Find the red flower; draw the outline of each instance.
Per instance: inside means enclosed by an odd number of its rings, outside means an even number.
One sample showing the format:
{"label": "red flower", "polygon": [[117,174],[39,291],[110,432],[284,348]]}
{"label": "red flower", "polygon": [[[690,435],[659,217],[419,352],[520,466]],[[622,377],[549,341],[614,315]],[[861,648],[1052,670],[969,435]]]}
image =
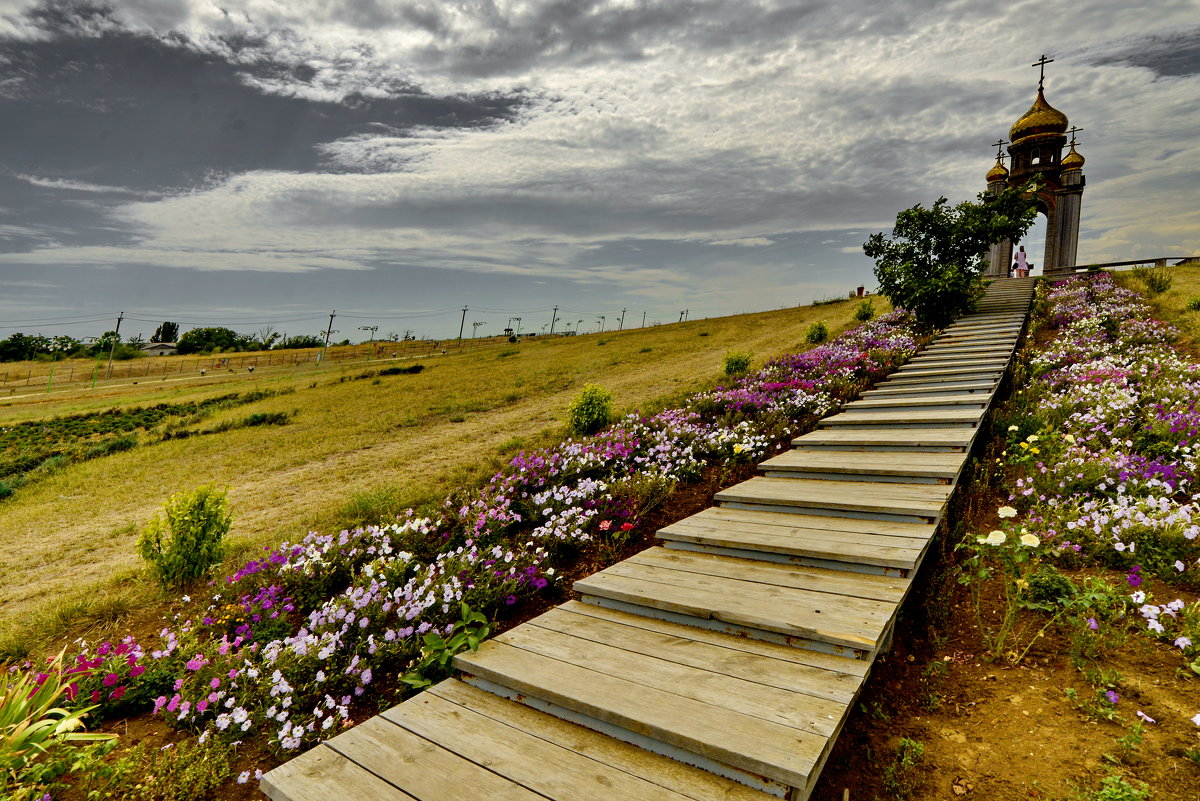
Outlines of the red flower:
{"label": "red flower", "polygon": [[621,525],[621,531],[628,531],[632,530],[635,526],[631,523],[627,522]]}

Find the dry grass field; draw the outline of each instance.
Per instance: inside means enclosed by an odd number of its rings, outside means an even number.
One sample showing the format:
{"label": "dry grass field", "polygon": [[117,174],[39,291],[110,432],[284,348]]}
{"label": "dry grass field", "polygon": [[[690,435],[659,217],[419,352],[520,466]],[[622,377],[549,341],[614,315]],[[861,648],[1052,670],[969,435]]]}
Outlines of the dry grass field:
{"label": "dry grass field", "polygon": [[[256,412],[296,412],[288,425],[248,428],[148,444],[98,459],[71,464],[25,485],[0,505],[0,530],[5,546],[0,561],[0,622],[22,628],[34,621],[44,631],[50,618],[115,617],[149,591],[138,578],[140,565],[134,547],[139,530],[171,493],[209,483],[228,488],[235,521],[230,536],[242,555],[257,547],[444,497],[449,491],[485,479],[508,454],[561,437],[564,408],[585,383],[595,382],[613,391],[619,412],[644,409],[719,382],[726,351],[751,351],[756,365],[774,355],[801,349],[806,328],[823,319],[834,337],[850,323],[856,301],[843,302],[577,337],[528,339],[515,345],[429,355],[421,374],[355,378],[367,370],[414,363],[406,360],[308,365],[303,369],[224,373],[201,380],[118,382],[91,390],[0,399],[0,426],[72,413],[191,400],[253,389],[294,390],[219,414],[203,422],[204,428]],[[877,311],[886,311],[886,300],[874,298]]]}

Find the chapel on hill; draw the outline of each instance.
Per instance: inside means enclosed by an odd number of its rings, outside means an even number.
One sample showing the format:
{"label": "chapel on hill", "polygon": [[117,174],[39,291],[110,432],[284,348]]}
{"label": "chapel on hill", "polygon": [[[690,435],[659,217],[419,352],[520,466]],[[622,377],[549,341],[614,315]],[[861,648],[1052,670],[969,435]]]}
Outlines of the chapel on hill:
{"label": "chapel on hill", "polygon": [[[1069,121],[1065,114],[1050,105],[1044,97],[1044,65],[1052,61],[1044,56],[1032,66],[1041,66],[1037,95],[1032,106],[1011,126],[1008,142],[998,141],[996,163],[987,173],[987,194],[996,194],[1008,186],[1019,186],[1039,174],[1044,184],[1038,195],[1038,210],[1047,217],[1045,252],[1040,263],[1046,275],[1070,274],[1076,264],[1081,203],[1085,180],[1082,170],[1085,161],[1076,148],[1078,127],[1068,129]],[[1006,277],[1013,262],[1013,242],[1001,241],[990,248],[987,277]],[[1010,167],[1006,167],[1001,149],[1006,143]],[[1069,144],[1070,149],[1064,156],[1062,150]]]}

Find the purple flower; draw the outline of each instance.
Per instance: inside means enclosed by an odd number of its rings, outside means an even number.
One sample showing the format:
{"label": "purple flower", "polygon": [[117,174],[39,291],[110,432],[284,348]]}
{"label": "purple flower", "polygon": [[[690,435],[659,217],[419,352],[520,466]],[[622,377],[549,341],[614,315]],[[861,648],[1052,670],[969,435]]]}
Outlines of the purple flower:
{"label": "purple flower", "polygon": [[1127,576],[1127,581],[1130,586],[1135,588],[1139,586],[1143,583],[1143,579],[1140,575],[1141,565],[1134,565]]}
{"label": "purple flower", "polygon": [[1094,617],[1089,617],[1087,623],[1088,628],[1093,631],[1099,630],[1099,625],[1097,621]]}
{"label": "purple flower", "polygon": [[506,605],[511,606],[517,602],[517,597],[514,595],[509,595],[505,600]]}
{"label": "purple flower", "polygon": [[1120,696],[1116,691],[1112,690],[1105,691],[1105,696],[1110,703],[1114,704],[1114,705],[1118,703]]}

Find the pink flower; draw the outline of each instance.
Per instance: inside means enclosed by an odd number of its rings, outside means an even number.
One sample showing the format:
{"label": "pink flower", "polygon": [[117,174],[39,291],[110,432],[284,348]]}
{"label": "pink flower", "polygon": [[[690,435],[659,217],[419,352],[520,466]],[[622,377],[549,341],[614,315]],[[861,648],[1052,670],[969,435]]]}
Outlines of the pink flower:
{"label": "pink flower", "polygon": [[135,678],[140,675],[145,671],[145,667],[140,665],[134,665],[130,671],[130,677]]}
{"label": "pink flower", "polygon": [[610,520],[605,520],[599,523],[599,529],[602,531],[608,531],[611,527],[612,524]]}
{"label": "pink flower", "polygon": [[110,672],[111,673],[106,674],[102,680],[103,685],[107,687],[111,687],[119,683],[120,679],[118,675]]}
{"label": "pink flower", "polygon": [[120,699],[126,691],[126,686],[118,686],[110,695],[110,699],[115,701]]}
{"label": "pink flower", "polygon": [[197,671],[209,663],[202,654],[198,654],[184,665],[189,671]]}

